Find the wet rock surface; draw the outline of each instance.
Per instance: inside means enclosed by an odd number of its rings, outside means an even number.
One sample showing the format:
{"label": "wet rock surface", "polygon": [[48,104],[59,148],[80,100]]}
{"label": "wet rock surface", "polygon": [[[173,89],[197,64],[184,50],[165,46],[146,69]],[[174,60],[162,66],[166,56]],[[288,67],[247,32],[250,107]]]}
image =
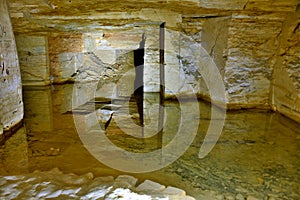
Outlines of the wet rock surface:
{"label": "wet rock surface", "polygon": [[86,200],[91,199],[103,199],[107,200],[122,199],[126,200],[130,199],[134,200],[168,199],[193,200],[194,198],[186,195],[184,191],[177,188],[171,187],[166,188],[158,183],[148,180],[136,187],[137,179],[131,176],[125,175],[120,175],[115,180],[113,176],[103,177],[94,177],[92,173],[88,173],[83,175],[65,174],[56,168],[52,170],[44,172],[35,171],[34,173],[14,176],[0,176],[0,197],[8,200],[9,199],[78,199]]}

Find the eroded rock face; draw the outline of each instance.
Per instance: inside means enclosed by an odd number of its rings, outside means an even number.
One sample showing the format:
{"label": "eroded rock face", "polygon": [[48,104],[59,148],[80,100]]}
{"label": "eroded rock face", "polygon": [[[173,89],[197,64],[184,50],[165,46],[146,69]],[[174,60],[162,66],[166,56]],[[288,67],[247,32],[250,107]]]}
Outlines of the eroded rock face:
{"label": "eroded rock face", "polygon": [[282,23],[284,19],[284,16],[268,14],[264,15],[242,14],[234,15],[230,23],[228,42],[228,50],[224,79],[228,96],[229,106],[237,107],[242,104],[247,105],[250,107],[257,106],[269,106],[269,93],[272,76],[272,72],[274,67],[270,60],[274,55],[275,57],[278,47],[278,38],[281,32]]}
{"label": "eroded rock face", "polygon": [[[191,14],[196,15],[198,14],[237,10],[254,11],[266,11],[291,12],[295,11],[296,7],[299,2],[296,0],[291,0],[287,1],[283,0],[274,1],[270,0],[263,1],[255,0],[188,0],[180,1],[176,0],[160,1],[156,1],[152,0],[148,1],[126,0],[121,2],[119,1],[96,0],[92,1],[88,1],[83,4],[81,0],[61,1],[57,0],[45,1],[30,1],[30,3],[22,0],[10,0],[10,7],[12,11],[12,17],[19,22],[16,25],[18,31],[26,32],[35,29],[30,29],[28,26],[28,22],[33,22],[35,23],[30,25],[41,30],[45,30],[49,28],[67,28],[71,29],[77,26],[83,27],[83,25],[90,25],[96,19],[99,25],[120,25],[129,24],[134,21],[145,19],[145,10],[148,8],[169,11],[174,11],[181,14]],[[164,16],[160,13],[147,10],[146,13],[150,14],[153,21],[158,16]],[[168,15],[170,19],[174,16]],[[47,18],[48,17],[53,22],[50,22]],[[27,27],[27,30],[20,30]],[[118,21],[111,19],[119,19]],[[73,23],[69,24],[71,20]]]}
{"label": "eroded rock face", "polygon": [[278,51],[274,60],[275,65],[273,74],[272,89],[272,105],[274,110],[277,110],[294,119],[299,121],[300,113],[299,115],[300,107],[300,48],[299,44],[300,32],[299,28],[300,20],[300,13],[299,8],[296,13],[290,15],[287,19],[283,24],[282,33],[279,38],[280,44]]}

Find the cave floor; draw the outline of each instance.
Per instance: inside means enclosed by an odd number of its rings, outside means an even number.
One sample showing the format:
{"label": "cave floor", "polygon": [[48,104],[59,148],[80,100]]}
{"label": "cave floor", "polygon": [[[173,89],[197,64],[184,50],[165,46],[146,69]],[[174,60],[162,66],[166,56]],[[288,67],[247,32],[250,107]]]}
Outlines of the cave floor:
{"label": "cave floor", "polygon": [[[24,127],[6,141],[4,145],[0,147],[0,175],[5,176],[30,174],[37,170],[46,172],[56,167],[64,173],[72,173],[80,175],[90,172],[97,177],[122,175],[127,174],[134,176],[141,182],[147,179],[155,181],[161,184],[181,188],[196,199],[252,199],[300,199],[300,124],[293,121],[277,113],[261,110],[241,110],[227,112],[222,133],[207,156],[200,159],[198,155],[211,120],[220,120],[219,118],[211,119],[211,105],[204,102],[198,101],[200,116],[189,115],[190,119],[185,120],[181,119],[180,110],[185,108],[183,104],[189,106],[190,102],[166,101],[164,128],[163,134],[156,134],[145,139],[126,134],[126,131],[135,131],[138,124],[138,113],[133,102],[129,102],[129,112],[124,108],[125,104],[119,104],[108,126],[104,132],[99,125],[99,134],[105,135],[110,141],[112,145],[129,152],[144,154],[162,149],[170,144],[180,128],[184,128],[183,134],[189,131],[189,126],[198,126],[198,130],[191,142],[185,141],[178,143],[177,147],[186,144],[188,148],[178,159],[166,166],[153,171],[140,173],[128,172],[123,172],[114,167],[109,167],[102,163],[91,154],[83,141],[74,122],[75,115],[70,106],[72,92],[72,84],[67,85],[57,85],[49,87],[25,87],[23,92],[25,109]],[[112,148],[106,147],[100,150],[113,158],[118,163],[117,157],[112,156],[116,153]],[[120,129],[120,123],[126,126]],[[162,155],[162,159],[166,159],[166,155]],[[155,158],[152,162],[159,162]],[[92,104],[93,109],[97,104]],[[126,120],[131,122],[126,125]],[[159,112],[154,112],[156,116]]]}

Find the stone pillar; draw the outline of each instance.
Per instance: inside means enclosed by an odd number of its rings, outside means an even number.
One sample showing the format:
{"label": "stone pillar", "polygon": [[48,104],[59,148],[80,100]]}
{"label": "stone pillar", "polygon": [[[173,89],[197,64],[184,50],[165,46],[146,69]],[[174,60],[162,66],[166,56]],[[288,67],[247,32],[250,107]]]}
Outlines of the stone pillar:
{"label": "stone pillar", "polygon": [[145,46],[144,65],[144,92],[160,92],[160,71],[159,42],[160,28],[158,24],[156,25],[158,26],[151,26],[146,28],[146,34],[145,32],[146,38]]}
{"label": "stone pillar", "polygon": [[180,54],[180,33],[179,31],[175,31],[169,30],[167,27],[165,34],[165,87],[165,93],[166,97],[173,94],[173,95],[178,93],[183,84],[183,82],[180,71],[180,63],[178,57]]}
{"label": "stone pillar", "polygon": [[160,84],[160,41],[160,25],[155,26],[147,27],[145,35],[146,35],[145,49],[144,62],[144,84],[143,109],[144,129],[143,136],[146,138],[156,135],[158,133],[159,119],[160,94],[161,89]]}
{"label": "stone pillar", "polygon": [[45,36],[18,35],[17,35],[16,40],[21,71],[23,85],[46,85],[50,83],[49,61],[48,56],[48,38]]}
{"label": "stone pillar", "polygon": [[20,71],[15,41],[6,0],[1,0],[0,3],[0,123],[1,129],[7,130],[20,123],[23,118],[23,112],[22,89]]}

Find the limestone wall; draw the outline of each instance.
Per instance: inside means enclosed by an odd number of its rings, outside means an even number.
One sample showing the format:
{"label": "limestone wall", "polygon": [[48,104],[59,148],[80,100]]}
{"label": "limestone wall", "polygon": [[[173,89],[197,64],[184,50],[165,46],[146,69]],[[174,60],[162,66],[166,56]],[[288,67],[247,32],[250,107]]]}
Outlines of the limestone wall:
{"label": "limestone wall", "polygon": [[50,80],[49,64],[48,49],[48,39],[46,36],[24,35],[17,35],[16,38],[17,47],[20,65],[21,71],[22,81],[23,85],[42,85],[49,84]]}
{"label": "limestone wall", "polygon": [[300,68],[299,27],[299,13],[265,13],[237,12],[230,17],[232,18],[222,17],[206,18],[184,17],[183,24],[183,30],[186,35],[190,36],[188,40],[182,40],[181,51],[181,57],[186,52],[182,59],[183,65],[181,66],[185,74],[185,78],[201,96],[205,97],[210,96],[201,75],[194,73],[197,67],[193,61],[191,47],[193,43],[200,43],[214,60],[224,78],[224,82],[226,87],[227,103],[228,108],[272,108],[298,121],[300,108],[299,99],[300,92],[299,87]]}
{"label": "limestone wall", "polygon": [[[126,58],[129,51],[138,47],[140,37],[140,33],[113,33],[100,31],[98,32],[80,33],[66,32],[37,35],[18,34],[16,38],[23,80],[24,85],[46,85],[50,83],[63,83],[67,81],[82,80],[96,80],[114,77],[121,72],[118,72],[132,64]],[[132,34],[132,39],[127,40]]]}
{"label": "limestone wall", "polygon": [[297,12],[288,16],[283,25],[282,33],[279,40],[280,44],[275,58],[274,59],[275,64],[272,82],[271,94],[271,98],[270,102],[273,109],[278,111],[300,122],[300,55],[300,27],[299,29],[300,21],[300,9],[298,9]]}
{"label": "limestone wall", "polygon": [[275,55],[278,49],[278,38],[281,31],[282,23],[285,17],[278,14],[274,15],[270,14],[255,15],[251,14],[234,14],[230,23],[228,34],[228,51],[224,80],[226,86],[228,106],[233,108],[246,107],[268,107],[269,103],[269,95],[271,79],[273,68],[273,64],[270,59]]}
{"label": "limestone wall", "polygon": [[233,10],[242,10],[242,9],[255,11],[259,10],[260,11],[293,11],[294,7],[294,5],[297,5],[298,1],[296,0],[275,0],[277,1],[269,0],[218,0],[199,0],[201,6],[208,8],[224,9]]}
{"label": "limestone wall", "polygon": [[[133,59],[133,50],[138,48],[138,45],[141,39],[141,33],[137,31],[114,32],[102,30],[101,31],[95,32],[83,33],[80,40],[76,41],[78,45],[77,52],[67,52],[63,53],[57,52],[59,55],[59,60],[60,66],[53,66],[53,70],[62,70],[66,72],[64,77],[57,75],[54,79],[54,83],[65,81],[67,80],[84,82],[93,80],[94,84],[93,90],[89,92],[90,95],[85,96],[86,100],[94,98],[94,93],[96,92],[97,97],[105,97],[110,98],[113,96],[129,96],[133,94],[133,89],[135,76]],[[82,99],[78,104],[86,102]],[[81,87],[85,87],[86,83]],[[91,90],[91,86],[90,88],[86,90]]]}
{"label": "limestone wall", "polygon": [[[162,1],[158,3],[151,2],[126,1],[114,6],[103,1],[103,7],[97,8],[97,12],[93,12],[93,5],[87,3],[82,9],[86,11],[85,15],[75,9],[67,11],[79,5],[80,1],[64,2],[46,5],[35,2],[29,5],[20,0],[13,0],[11,4],[13,19],[18,35],[17,39],[24,82],[34,80],[44,83],[52,82],[61,83],[66,81],[83,80],[100,80],[102,85],[109,83],[114,84],[122,75],[133,67],[133,58],[130,52],[138,47],[142,33],[146,33],[145,66],[144,76],[146,92],[158,92],[159,76],[159,24],[165,22],[165,75],[166,89],[165,94],[169,95],[178,94],[196,94],[209,100],[211,97],[207,86],[199,69],[204,70],[209,68],[206,62],[202,62],[203,56],[199,51],[202,47],[213,60],[223,78],[226,91],[226,103],[228,107],[233,109],[246,108],[273,108],[285,113],[294,113],[299,111],[299,59],[298,28],[299,18],[295,11],[299,1],[295,0],[286,1],[282,0],[275,1],[269,0],[210,0]],[[122,85],[122,96],[131,94],[132,86],[126,91],[126,85],[132,85],[132,73]],[[216,77],[210,74],[211,82]],[[53,11],[53,15],[48,15],[49,11]]]}
{"label": "limestone wall", "polygon": [[19,123],[23,117],[23,105],[22,96],[21,79],[15,41],[13,33],[6,0],[1,0],[0,3],[0,137],[3,138],[3,129],[7,130]]}
{"label": "limestone wall", "polygon": [[157,28],[150,28],[146,29],[145,53],[144,58],[144,92],[159,92],[160,90],[160,64],[159,43],[160,39],[159,35],[159,25],[157,25]]}
{"label": "limestone wall", "polygon": [[49,50],[48,48],[50,63],[50,67],[51,81],[57,83],[65,81],[75,73],[79,64],[83,57],[82,52],[83,54],[83,40],[81,34],[71,33],[63,33],[61,34],[56,34],[52,35],[48,38]]}

